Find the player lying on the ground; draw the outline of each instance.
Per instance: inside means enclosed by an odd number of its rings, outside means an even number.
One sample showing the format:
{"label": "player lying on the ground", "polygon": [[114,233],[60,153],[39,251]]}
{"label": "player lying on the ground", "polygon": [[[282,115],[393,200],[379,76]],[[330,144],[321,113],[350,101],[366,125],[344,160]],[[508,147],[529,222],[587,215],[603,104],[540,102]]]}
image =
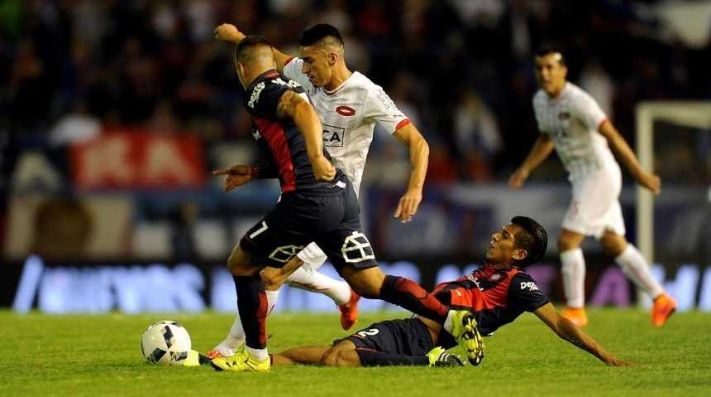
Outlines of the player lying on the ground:
{"label": "player lying on the ground", "polygon": [[253,136],[265,160],[265,177],[278,177],[282,193],[278,204],[242,236],[230,254],[227,264],[235,282],[238,309],[245,333],[245,345],[231,357],[216,357],[210,362],[215,369],[231,371],[268,371],[270,367],[267,345],[267,324],[268,302],[259,272],[267,266],[281,268],[309,243],[315,242],[322,248],[334,266],[356,293],[364,297],[381,299],[437,321],[449,332],[466,351],[470,362],[477,365],[483,356],[483,345],[473,335],[477,333],[474,315],[464,310],[451,310],[413,281],[402,277],[387,275],[378,266],[373,250],[360,224],[360,207],[351,183],[341,169],[334,167],[323,145],[322,125],[302,87],[294,81],[276,72],[272,46],[262,37],[246,37],[235,49],[235,68],[240,82],[245,89],[244,106],[250,115],[253,126]]}
{"label": "player lying on the ground", "polygon": [[[438,285],[433,292],[436,298],[453,308],[467,309],[473,312],[481,334],[490,335],[500,327],[513,321],[524,311],[532,312],[561,338],[590,353],[608,365],[619,366],[627,364],[609,353],[591,337],[559,313],[538,288],[535,282],[524,270],[527,266],[540,260],[544,255],[547,244],[547,233],[537,222],[527,217],[518,216],[513,218],[511,223],[492,235],[484,265],[472,273],[456,280]],[[447,332],[442,332],[441,325],[429,319],[418,316],[413,318],[378,322],[328,346],[297,347],[272,356],[273,365],[306,364],[320,364],[330,366],[377,366],[396,365],[449,366],[464,365],[457,357],[445,352],[445,348],[454,347],[456,343]]]}

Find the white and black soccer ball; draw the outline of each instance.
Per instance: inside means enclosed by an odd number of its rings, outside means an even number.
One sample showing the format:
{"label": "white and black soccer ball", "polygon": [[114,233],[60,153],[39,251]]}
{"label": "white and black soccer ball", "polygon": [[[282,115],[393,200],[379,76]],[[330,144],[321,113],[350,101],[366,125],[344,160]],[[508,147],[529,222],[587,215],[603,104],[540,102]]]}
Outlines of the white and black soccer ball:
{"label": "white and black soccer ball", "polygon": [[141,349],[143,355],[149,363],[161,365],[182,365],[191,350],[191,339],[186,329],[177,321],[165,320],[154,323],[147,328],[142,337]]}

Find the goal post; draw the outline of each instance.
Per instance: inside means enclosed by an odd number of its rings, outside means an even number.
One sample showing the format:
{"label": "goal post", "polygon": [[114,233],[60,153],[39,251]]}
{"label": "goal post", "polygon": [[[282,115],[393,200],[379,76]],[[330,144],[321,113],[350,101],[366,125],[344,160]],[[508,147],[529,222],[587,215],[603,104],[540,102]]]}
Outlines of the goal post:
{"label": "goal post", "polygon": [[[711,101],[648,101],[637,104],[636,109],[636,150],[638,158],[643,169],[651,171],[654,167],[654,122],[658,120],[701,129],[711,129]],[[640,251],[650,263],[654,263],[654,195],[643,187],[637,185],[636,204],[636,216],[637,244]]]}

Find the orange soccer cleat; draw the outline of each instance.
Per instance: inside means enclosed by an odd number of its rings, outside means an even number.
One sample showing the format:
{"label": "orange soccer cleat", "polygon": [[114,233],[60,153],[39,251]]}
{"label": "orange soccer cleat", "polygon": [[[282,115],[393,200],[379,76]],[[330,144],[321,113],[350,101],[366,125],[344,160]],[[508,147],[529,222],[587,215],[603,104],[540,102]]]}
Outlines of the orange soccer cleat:
{"label": "orange soccer cleat", "polygon": [[342,328],[346,330],[350,329],[356,323],[358,319],[358,302],[361,297],[355,291],[351,290],[351,295],[349,301],[346,303],[338,306],[341,313],[340,320]]}
{"label": "orange soccer cleat", "polygon": [[665,293],[663,293],[655,298],[653,301],[652,314],[652,325],[656,327],[662,327],[666,323],[669,318],[675,311],[677,307],[677,304],[675,300]]}
{"label": "orange soccer cleat", "polygon": [[579,308],[565,307],[562,311],[561,315],[569,320],[578,327],[585,327],[588,323],[588,319],[586,313],[585,308]]}

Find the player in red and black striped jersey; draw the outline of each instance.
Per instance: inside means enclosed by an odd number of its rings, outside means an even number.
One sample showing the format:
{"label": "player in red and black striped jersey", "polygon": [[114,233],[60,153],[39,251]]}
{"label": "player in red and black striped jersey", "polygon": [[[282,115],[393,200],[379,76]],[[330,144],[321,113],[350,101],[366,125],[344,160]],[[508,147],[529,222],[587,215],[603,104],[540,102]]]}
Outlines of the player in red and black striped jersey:
{"label": "player in red and black striped jersey", "polygon": [[266,337],[267,299],[259,271],[267,266],[281,268],[307,245],[315,241],[349,285],[361,296],[382,299],[432,319],[445,327],[470,354],[470,360],[479,360],[483,353],[474,318],[465,311],[451,310],[417,284],[409,279],[384,274],[378,266],[371,246],[360,225],[360,209],[354,189],[345,174],[333,166],[323,147],[322,127],[317,115],[300,86],[274,71],[273,49],[262,37],[247,37],[237,46],[235,60],[238,77],[246,91],[245,106],[252,117],[255,138],[267,161],[267,166],[256,167],[240,165],[215,173],[225,176],[225,189],[243,184],[255,177],[279,177],[282,195],[276,207],[247,231],[228,258],[228,266],[234,278],[238,300],[237,304],[246,338],[246,346],[231,357],[217,357],[210,362],[218,370],[243,371],[268,371],[270,366]]}
{"label": "player in red and black striped jersey", "polygon": [[[534,280],[524,271],[525,267],[540,260],[544,255],[547,244],[547,235],[544,229],[531,218],[519,216],[512,218],[512,223],[493,234],[487,251],[484,265],[470,274],[453,281],[439,284],[432,293],[443,303],[453,308],[470,310],[477,320],[480,333],[490,335],[498,328],[513,321],[524,312],[532,312],[560,337],[593,355],[608,365],[618,366],[627,364],[606,351],[593,339],[567,319],[561,316],[538,288]],[[427,318],[419,316],[409,319],[393,320],[376,323],[336,342],[331,346],[303,347],[288,350],[272,357],[274,365],[303,364],[318,364],[334,366],[431,365],[456,365],[457,361],[452,359],[443,349],[455,346],[455,342],[442,328],[440,324]]]}

